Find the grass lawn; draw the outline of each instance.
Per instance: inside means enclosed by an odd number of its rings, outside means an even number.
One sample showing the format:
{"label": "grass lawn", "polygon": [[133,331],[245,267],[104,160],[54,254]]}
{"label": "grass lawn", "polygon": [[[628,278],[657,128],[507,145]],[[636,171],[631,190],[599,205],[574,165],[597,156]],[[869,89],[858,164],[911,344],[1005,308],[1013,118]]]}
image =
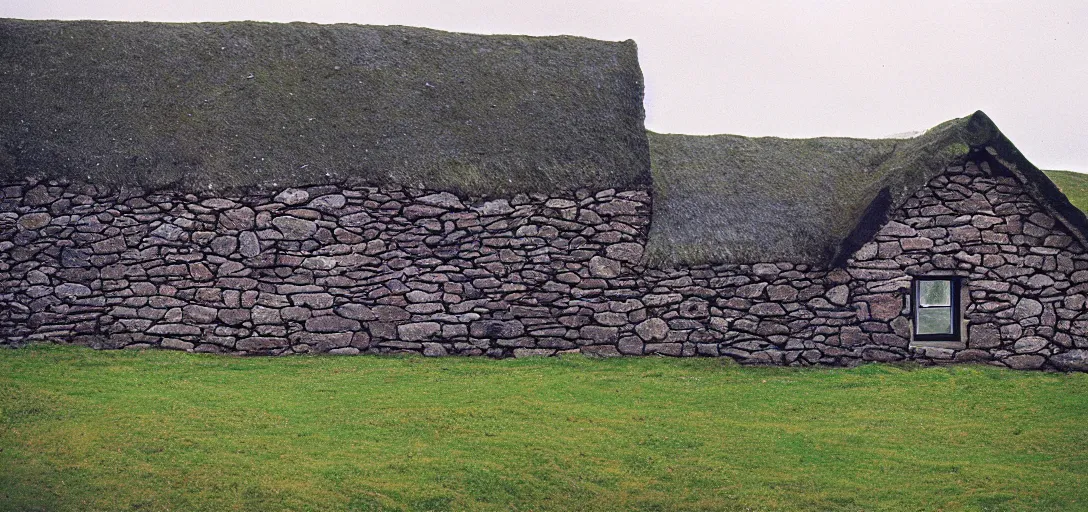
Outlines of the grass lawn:
{"label": "grass lawn", "polygon": [[1068,171],[1043,171],[1059,188],[1069,199],[1072,204],[1082,210],[1088,211],[1088,174]]}
{"label": "grass lawn", "polygon": [[871,365],[852,369],[740,367],[717,359],[628,358],[599,360],[576,357],[537,359],[326,357],[242,358],[159,351],[98,351],[64,346],[35,346],[19,350],[0,350],[0,510],[677,510],[1088,510],[1088,374],[1052,374],[970,366],[932,368]]}

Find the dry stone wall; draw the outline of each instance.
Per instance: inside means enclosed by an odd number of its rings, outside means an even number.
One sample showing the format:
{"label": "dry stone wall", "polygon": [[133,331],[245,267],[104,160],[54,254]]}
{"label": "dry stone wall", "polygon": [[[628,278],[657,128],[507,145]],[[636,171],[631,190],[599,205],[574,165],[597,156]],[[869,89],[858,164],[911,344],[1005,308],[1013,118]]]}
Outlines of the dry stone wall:
{"label": "dry stone wall", "polygon": [[[1088,257],[1070,235],[1023,192],[1012,177],[993,176],[986,165],[954,167],[917,192],[842,269],[828,270],[786,263],[652,269],[640,265],[652,208],[647,190],[583,191],[567,196],[526,195],[487,201],[410,188],[319,186],[225,198],[48,182],[4,186],[0,203],[0,343],[17,347],[35,339],[79,343],[101,348],[150,347],[247,354],[416,352],[431,356],[451,355],[526,356],[572,351],[604,356],[632,355],[719,356],[752,363],[853,365],[863,361],[986,362],[1018,368],[1088,369]],[[924,346],[910,341],[909,290],[912,276],[935,274],[963,276],[966,343],[961,346]]]}
{"label": "dry stone wall", "polygon": [[[992,176],[987,164],[951,168],[914,194],[870,242],[857,251],[843,268],[830,271],[786,263],[708,266],[669,270],[641,270],[643,298],[658,329],[636,330],[641,336],[618,348],[623,353],[660,353],[672,355],[720,355],[754,363],[851,365],[862,361],[983,362],[1023,369],[1088,370],[1088,255],[1062,226],[1029,197],[1011,176]],[[964,343],[911,343],[910,289],[913,276],[957,276],[964,279]]]}
{"label": "dry stone wall", "polygon": [[649,196],[644,190],[583,192],[567,197],[527,196],[467,203],[452,194],[406,189],[322,186],[227,198],[110,189],[80,184],[31,183],[4,187],[0,213],[0,329],[4,343],[18,345],[34,339],[68,341],[106,348],[157,346],[195,351],[276,354],[299,352],[370,353],[417,351],[429,355],[455,354],[505,356],[523,352],[547,354],[614,339],[616,327],[592,325],[593,306],[612,280],[641,257],[649,215]]}

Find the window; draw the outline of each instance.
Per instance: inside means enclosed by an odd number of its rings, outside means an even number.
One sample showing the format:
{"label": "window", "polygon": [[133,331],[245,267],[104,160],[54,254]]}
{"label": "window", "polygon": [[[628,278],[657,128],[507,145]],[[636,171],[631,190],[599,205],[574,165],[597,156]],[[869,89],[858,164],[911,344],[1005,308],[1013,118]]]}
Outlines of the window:
{"label": "window", "polygon": [[960,328],[960,279],[955,277],[921,277],[914,280],[912,288],[913,319],[914,339],[918,341],[961,341]]}

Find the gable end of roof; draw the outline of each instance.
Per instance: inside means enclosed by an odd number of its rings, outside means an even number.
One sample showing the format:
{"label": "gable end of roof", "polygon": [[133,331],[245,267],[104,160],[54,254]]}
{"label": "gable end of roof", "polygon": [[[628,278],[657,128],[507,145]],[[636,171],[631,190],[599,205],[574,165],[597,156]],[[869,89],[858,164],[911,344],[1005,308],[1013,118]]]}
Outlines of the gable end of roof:
{"label": "gable end of roof", "polygon": [[1030,164],[984,112],[978,111],[971,115],[945,122],[912,139],[863,139],[841,138],[785,139],[770,137],[749,138],[731,135],[698,136],[649,134],[654,192],[654,207],[646,256],[647,264],[658,266],[705,264],[745,264],[783,261],[825,267],[841,266],[852,253],[873,238],[888,216],[918,190],[950,167],[970,161],[987,161],[995,171],[1013,174],[1028,194],[1049,213],[1062,222],[1083,246],[1088,247],[1088,220],[1040,170]]}

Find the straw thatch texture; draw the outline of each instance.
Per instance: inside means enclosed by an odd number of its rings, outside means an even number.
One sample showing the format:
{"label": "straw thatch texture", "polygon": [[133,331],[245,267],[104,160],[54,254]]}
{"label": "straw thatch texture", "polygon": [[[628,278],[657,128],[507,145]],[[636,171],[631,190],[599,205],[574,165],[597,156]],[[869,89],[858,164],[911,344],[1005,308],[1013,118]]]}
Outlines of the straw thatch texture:
{"label": "straw thatch texture", "polygon": [[744,137],[729,135],[702,136],[650,134],[652,169],[654,181],[654,209],[646,257],[651,265],[714,263],[794,262],[823,266],[839,264],[870,237],[888,213],[950,165],[972,158],[985,159],[1008,170],[1010,166],[1028,191],[1051,211],[1083,236],[1088,229],[1083,213],[1073,207],[1045,176],[1028,162],[981,111],[970,116],[946,122],[913,139],[868,140],[845,138],[789,139]]}
{"label": "straw thatch texture", "polygon": [[372,184],[394,183],[488,195],[573,189],[645,186],[649,181],[649,157],[643,119],[643,84],[634,42],[606,42],[574,37],[487,36],[449,33],[420,28],[240,22],[187,24],[0,20],[0,178],[71,177],[93,182],[200,190],[267,185],[281,186],[353,179]]}

